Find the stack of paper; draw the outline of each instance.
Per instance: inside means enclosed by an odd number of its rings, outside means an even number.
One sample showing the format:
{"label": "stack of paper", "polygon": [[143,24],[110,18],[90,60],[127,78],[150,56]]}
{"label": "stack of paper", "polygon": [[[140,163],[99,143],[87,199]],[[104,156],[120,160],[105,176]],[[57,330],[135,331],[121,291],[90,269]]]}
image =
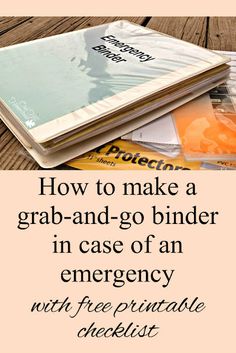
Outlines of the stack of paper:
{"label": "stack of paper", "polygon": [[[53,167],[141,126],[187,102],[223,82],[228,74],[228,58],[219,54],[180,40],[125,21],[120,21],[112,23],[37,40],[0,49],[0,112],[2,119],[41,166],[46,167]],[[148,113],[155,110],[154,115]]]}
{"label": "stack of paper", "polygon": [[[171,113],[169,113],[159,118],[150,123],[121,137],[125,140],[130,140],[135,142],[143,146],[164,154],[170,157],[176,157],[180,152],[181,147],[179,140]],[[149,113],[154,115],[156,111]]]}

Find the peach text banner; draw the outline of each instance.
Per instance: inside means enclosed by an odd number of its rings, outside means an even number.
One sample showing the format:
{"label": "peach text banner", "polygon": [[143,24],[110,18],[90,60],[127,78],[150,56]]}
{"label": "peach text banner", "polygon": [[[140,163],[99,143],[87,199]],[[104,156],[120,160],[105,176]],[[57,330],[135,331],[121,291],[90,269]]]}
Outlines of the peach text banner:
{"label": "peach text banner", "polygon": [[[1,330],[0,353],[72,353],[90,351],[119,353],[117,352],[208,353],[235,352],[234,330],[235,326],[235,250],[236,246],[235,227],[235,172],[214,172],[210,171],[165,173],[135,172],[85,172],[63,171],[11,172],[0,172],[1,212]],[[163,301],[173,304],[159,306],[159,311],[142,311],[146,304]],[[82,282],[78,270],[88,270],[91,275],[90,281]],[[174,224],[173,214],[176,210],[183,213],[182,224]],[[86,224],[85,212],[94,212],[94,224]],[[130,196],[129,185],[124,193],[124,186],[128,183],[135,184],[135,195]],[[36,310],[37,303],[48,303],[47,310]],[[140,280],[138,270],[147,270]],[[93,247],[93,240],[101,245]],[[111,336],[115,329],[118,334]],[[65,247],[61,252],[62,241]],[[57,299],[57,305],[51,306]]]}
{"label": "peach text banner", "polygon": [[123,0],[117,1],[100,0],[99,2],[70,0],[64,1],[49,1],[43,0],[35,2],[28,0],[21,0],[20,2],[16,0],[12,0],[7,2],[2,2],[1,7],[1,16],[112,16],[165,16],[204,16],[208,15],[215,16],[231,16],[235,14],[235,1],[231,0],[227,0],[221,3],[217,3],[213,0],[209,1],[200,0],[197,2],[192,2],[185,0],[179,0],[178,2],[168,1],[158,1],[154,0],[142,1],[130,1],[128,2]]}

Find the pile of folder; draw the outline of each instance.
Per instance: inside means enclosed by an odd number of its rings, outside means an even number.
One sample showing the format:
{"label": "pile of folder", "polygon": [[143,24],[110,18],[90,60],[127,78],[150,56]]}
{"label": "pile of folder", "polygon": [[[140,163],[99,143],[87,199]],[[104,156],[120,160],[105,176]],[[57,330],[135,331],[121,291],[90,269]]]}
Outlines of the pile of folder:
{"label": "pile of folder", "polygon": [[[182,153],[187,162],[212,159],[217,162],[220,156],[221,160],[234,160],[236,155],[234,103],[231,99],[233,95],[229,88],[233,85],[230,77],[229,53],[215,52],[126,21],[119,21],[7,47],[0,48],[0,117],[11,130],[34,159],[44,168],[50,168],[74,159],[71,165],[82,158],[89,160],[90,151],[101,151],[101,147],[122,136],[145,151],[154,151],[174,159]],[[101,165],[111,168],[111,164],[102,159]],[[225,131],[216,138],[220,128]],[[215,138],[218,145],[212,146]],[[119,141],[124,144],[126,140]]]}
{"label": "pile of folder", "polygon": [[231,58],[230,65],[230,73],[226,82],[216,87],[205,94],[147,125],[140,128],[122,137],[123,139],[133,141],[165,155],[171,157],[180,156],[181,152],[187,161],[202,161],[202,167],[207,168],[236,169],[236,52],[221,52],[221,54],[226,55]]}

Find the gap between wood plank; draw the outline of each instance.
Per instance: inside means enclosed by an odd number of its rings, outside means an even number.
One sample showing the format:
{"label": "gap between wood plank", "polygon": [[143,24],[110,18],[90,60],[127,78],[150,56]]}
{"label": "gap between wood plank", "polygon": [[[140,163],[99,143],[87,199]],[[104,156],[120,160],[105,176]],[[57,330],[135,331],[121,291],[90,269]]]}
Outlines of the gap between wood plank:
{"label": "gap between wood plank", "polygon": [[204,44],[205,48],[208,48],[208,39],[209,25],[209,19],[211,18],[207,17],[206,18],[206,33],[205,46]]}
{"label": "gap between wood plank", "polygon": [[143,26],[146,27],[151,19],[151,17],[147,17],[141,22],[143,23],[139,23]]}

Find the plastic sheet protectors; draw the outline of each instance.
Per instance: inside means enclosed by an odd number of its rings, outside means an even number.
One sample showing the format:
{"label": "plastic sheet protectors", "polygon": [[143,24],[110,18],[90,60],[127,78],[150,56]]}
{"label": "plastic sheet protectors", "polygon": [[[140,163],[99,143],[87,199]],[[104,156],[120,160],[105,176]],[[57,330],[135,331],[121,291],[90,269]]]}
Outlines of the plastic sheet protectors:
{"label": "plastic sheet protectors", "polygon": [[210,92],[179,108],[174,110],[173,114],[185,157],[189,160],[236,160],[236,53],[232,52],[226,52],[227,55],[231,57],[230,68],[230,76],[226,83],[221,85],[210,91]]}

